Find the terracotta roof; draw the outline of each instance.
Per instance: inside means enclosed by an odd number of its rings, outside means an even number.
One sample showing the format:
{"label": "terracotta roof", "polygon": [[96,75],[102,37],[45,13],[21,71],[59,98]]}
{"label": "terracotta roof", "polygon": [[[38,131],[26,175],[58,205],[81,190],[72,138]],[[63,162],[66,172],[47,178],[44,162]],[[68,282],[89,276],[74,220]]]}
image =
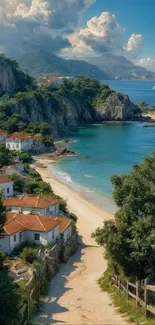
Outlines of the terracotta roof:
{"label": "terracotta roof", "polygon": [[7,138],[7,133],[5,131],[1,130],[0,131],[0,136],[6,136]]}
{"label": "terracotta roof", "polygon": [[25,230],[43,232],[48,232],[55,228],[59,225],[59,221],[57,219],[46,217],[39,215],[32,215],[34,214],[27,215],[15,213],[8,212],[7,215],[7,221],[4,227],[5,234],[11,235],[12,234]]}
{"label": "terracotta roof", "polygon": [[0,184],[7,183],[9,183],[13,181],[6,176],[0,175]]}
{"label": "terracotta roof", "polygon": [[34,208],[46,208],[50,206],[50,205],[54,205],[58,203],[59,201],[56,199],[52,197],[46,197],[46,198],[38,196],[26,195],[22,197],[14,197],[6,198],[4,201],[4,205],[7,206],[23,207]]}
{"label": "terracotta roof", "polygon": [[71,219],[64,217],[58,217],[55,219],[59,221],[59,229],[60,233],[62,233],[71,225],[72,221]]}
{"label": "terracotta roof", "polygon": [[30,135],[25,134],[21,132],[15,132],[6,139],[8,140],[16,139],[25,140],[32,139],[34,138]]}

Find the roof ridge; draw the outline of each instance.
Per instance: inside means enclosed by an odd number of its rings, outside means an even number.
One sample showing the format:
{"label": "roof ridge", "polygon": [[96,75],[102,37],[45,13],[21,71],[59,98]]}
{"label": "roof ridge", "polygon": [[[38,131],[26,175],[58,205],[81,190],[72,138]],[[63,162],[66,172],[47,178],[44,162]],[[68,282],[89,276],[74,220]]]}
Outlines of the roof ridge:
{"label": "roof ridge", "polygon": [[37,217],[37,218],[42,226],[43,226],[43,227],[46,232],[46,229],[44,225],[40,219],[38,214]]}

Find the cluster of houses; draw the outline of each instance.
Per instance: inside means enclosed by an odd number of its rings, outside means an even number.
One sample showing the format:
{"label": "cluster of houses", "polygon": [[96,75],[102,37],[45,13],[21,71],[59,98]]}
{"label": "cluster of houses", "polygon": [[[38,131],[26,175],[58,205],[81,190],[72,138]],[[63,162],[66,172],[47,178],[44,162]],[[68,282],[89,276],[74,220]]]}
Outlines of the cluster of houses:
{"label": "cluster of houses", "polygon": [[35,135],[28,135],[22,132],[14,132],[13,134],[9,135],[7,135],[7,133],[1,130],[0,131],[0,142],[2,142],[6,143],[6,148],[10,150],[12,150],[28,152],[30,151],[34,153],[40,153],[44,152],[46,148],[45,148],[44,144],[40,141],[39,137]]}
{"label": "cluster of houses", "polygon": [[[14,189],[14,183],[8,176],[24,172],[24,166],[21,162],[17,162],[8,166],[4,166],[0,168],[0,189],[3,193],[4,197],[4,205],[6,209],[6,221],[3,229],[3,233],[0,237],[0,249],[4,251],[6,254],[10,255],[15,248],[18,247],[25,242],[33,243],[44,246],[49,245],[54,245],[61,237],[64,244],[71,238],[73,232],[71,219],[60,216],[59,200],[53,197],[49,196],[44,197],[31,195],[19,195],[15,196]],[[6,146],[9,150],[28,151],[33,149],[34,147],[39,146],[38,141],[35,137],[29,136],[19,132],[16,132],[8,137],[6,133],[0,130],[0,142],[5,142]]]}

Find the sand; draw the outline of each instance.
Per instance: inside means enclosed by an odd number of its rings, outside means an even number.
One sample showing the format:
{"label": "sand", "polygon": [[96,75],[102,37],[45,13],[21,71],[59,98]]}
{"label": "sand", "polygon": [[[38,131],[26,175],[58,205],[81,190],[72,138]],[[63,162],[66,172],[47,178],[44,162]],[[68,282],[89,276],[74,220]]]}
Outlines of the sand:
{"label": "sand", "polygon": [[48,161],[40,158],[34,166],[36,170],[40,173],[44,181],[50,183],[55,193],[61,196],[67,200],[69,210],[78,216],[78,221],[77,226],[79,234],[79,250],[74,256],[70,258],[67,264],[61,266],[59,273],[54,278],[50,284],[48,297],[42,300],[41,307],[41,312],[34,318],[33,323],[37,322],[40,324],[52,325],[50,324],[79,324],[77,325],[88,324],[119,325],[127,324],[126,320],[122,317],[112,305],[111,299],[107,293],[101,291],[97,282],[102,275],[106,268],[107,263],[103,257],[103,248],[98,247],[95,241],[91,238],[91,234],[98,226],[102,226],[104,220],[114,217],[106,211],[97,206],[94,205],[79,194],[53,177],[47,168],[43,168],[48,165]]}

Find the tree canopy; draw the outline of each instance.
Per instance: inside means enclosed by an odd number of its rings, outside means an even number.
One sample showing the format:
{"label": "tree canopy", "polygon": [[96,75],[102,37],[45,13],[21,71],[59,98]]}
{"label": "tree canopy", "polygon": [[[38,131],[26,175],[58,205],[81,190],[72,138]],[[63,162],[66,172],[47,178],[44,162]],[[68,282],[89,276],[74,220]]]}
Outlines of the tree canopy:
{"label": "tree canopy", "polygon": [[118,273],[121,272],[130,277],[136,276],[140,279],[146,277],[155,260],[154,258],[155,230],[155,152],[154,151],[151,157],[144,158],[144,162],[142,164],[133,166],[133,168],[130,174],[124,174],[120,176],[113,175],[111,179],[114,186],[113,196],[119,210],[116,212],[114,220],[106,221],[101,229],[99,227],[93,235],[96,239],[97,243],[105,247],[108,259],[114,271]]}

